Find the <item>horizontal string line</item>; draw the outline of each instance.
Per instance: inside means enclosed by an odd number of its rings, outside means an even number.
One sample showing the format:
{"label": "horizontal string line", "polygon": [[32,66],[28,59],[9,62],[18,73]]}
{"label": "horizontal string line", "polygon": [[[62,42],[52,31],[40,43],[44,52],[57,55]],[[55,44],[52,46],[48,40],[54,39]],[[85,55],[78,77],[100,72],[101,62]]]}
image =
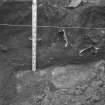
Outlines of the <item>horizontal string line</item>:
{"label": "horizontal string line", "polygon": [[96,28],[83,27],[76,27],[64,26],[66,27],[62,26],[37,26],[38,28],[42,27],[47,28],[51,28],[49,27],[54,28],[67,28],[76,29],[80,29],[78,28],[83,29],[105,29],[104,27]]}
{"label": "horizontal string line", "polygon": [[[34,26],[32,27],[42,28],[65,28],[78,29],[105,29],[104,27],[96,28],[84,27],[77,27],[65,26]],[[0,24],[0,26],[4,26],[17,27],[31,27],[33,26],[31,25],[27,25],[29,24],[24,25],[26,24],[22,25],[18,25],[8,24]]]}
{"label": "horizontal string line", "polygon": [[9,26],[13,27],[11,26],[16,27],[32,27],[32,25],[19,25],[7,24],[0,24],[0,26]]}

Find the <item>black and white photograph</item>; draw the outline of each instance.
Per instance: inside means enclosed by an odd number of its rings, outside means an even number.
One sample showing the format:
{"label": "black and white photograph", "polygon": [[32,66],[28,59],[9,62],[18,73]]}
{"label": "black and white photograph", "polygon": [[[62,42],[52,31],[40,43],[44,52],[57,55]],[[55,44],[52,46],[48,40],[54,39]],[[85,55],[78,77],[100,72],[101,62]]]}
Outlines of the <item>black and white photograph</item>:
{"label": "black and white photograph", "polygon": [[105,105],[105,0],[32,0],[1,0],[0,3],[0,105]]}

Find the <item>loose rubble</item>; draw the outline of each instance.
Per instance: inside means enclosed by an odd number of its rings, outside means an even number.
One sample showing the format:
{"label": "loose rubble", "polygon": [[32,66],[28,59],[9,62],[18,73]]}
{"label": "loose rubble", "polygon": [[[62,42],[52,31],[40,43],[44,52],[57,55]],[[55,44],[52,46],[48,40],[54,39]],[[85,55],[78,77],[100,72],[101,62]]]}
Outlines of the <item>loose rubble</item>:
{"label": "loose rubble", "polygon": [[[29,72],[23,73],[23,74],[19,76],[19,73],[16,77],[17,84],[19,84],[20,88],[17,88],[17,94],[18,94],[13,101],[13,104],[11,105],[92,105],[93,103],[98,105],[98,102],[100,102],[104,100],[105,90],[105,61],[100,61],[100,62],[92,64],[85,66],[87,65],[78,66],[70,65],[63,67],[58,67],[52,68],[46,69],[46,73],[45,71],[43,75],[40,73],[42,72],[33,74]],[[16,101],[17,98],[19,99]],[[18,90],[20,89],[21,91]]]}

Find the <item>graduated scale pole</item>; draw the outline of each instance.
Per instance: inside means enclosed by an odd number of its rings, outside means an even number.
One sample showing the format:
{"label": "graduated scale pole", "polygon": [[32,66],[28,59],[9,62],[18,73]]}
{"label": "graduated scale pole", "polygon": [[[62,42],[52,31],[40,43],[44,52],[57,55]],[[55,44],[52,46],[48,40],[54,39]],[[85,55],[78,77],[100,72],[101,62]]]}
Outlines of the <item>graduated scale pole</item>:
{"label": "graduated scale pole", "polygon": [[35,73],[36,69],[36,42],[37,28],[37,0],[33,0],[32,11],[32,71],[34,71]]}

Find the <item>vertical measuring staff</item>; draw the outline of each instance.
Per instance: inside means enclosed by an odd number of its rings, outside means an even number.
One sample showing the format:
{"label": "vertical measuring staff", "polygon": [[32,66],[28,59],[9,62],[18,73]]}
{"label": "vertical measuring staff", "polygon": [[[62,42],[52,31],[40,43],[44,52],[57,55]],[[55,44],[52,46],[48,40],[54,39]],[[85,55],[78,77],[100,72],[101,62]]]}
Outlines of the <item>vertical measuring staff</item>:
{"label": "vertical measuring staff", "polygon": [[35,73],[36,69],[36,42],[37,28],[37,0],[33,0],[32,11],[32,71],[34,71]]}

